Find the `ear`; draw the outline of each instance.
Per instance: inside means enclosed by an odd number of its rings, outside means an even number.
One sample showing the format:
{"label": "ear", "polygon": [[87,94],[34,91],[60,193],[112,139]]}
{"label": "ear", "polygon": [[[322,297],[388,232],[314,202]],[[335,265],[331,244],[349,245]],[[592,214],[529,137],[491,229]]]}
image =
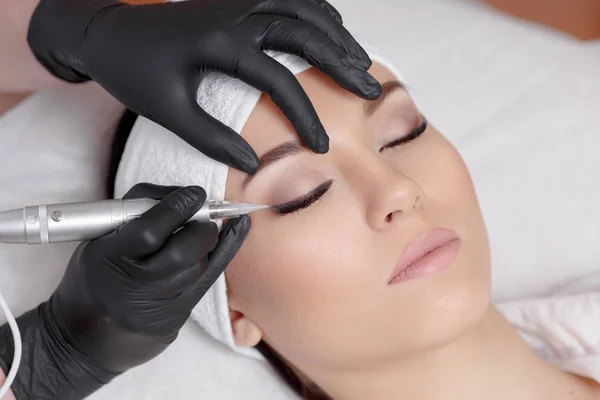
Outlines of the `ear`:
{"label": "ear", "polygon": [[261,340],[263,336],[262,330],[252,321],[241,312],[230,307],[229,310],[230,319],[234,340],[236,345],[242,347],[252,347],[258,344]]}

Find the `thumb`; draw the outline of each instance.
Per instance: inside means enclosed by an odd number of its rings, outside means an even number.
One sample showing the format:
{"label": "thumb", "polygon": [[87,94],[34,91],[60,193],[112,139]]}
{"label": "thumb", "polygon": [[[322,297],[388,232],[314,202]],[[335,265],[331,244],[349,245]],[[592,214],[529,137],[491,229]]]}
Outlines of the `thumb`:
{"label": "thumb", "polygon": [[123,197],[123,199],[150,198],[150,199],[159,200],[163,198],[169,194],[181,188],[180,186],[166,186],[158,185],[150,183],[140,183],[133,186]]}
{"label": "thumb", "polygon": [[234,220],[229,220],[223,229],[219,236],[219,240],[214,250],[210,253],[207,270],[202,278],[199,282],[196,292],[200,298],[205,294],[224,271],[241,247],[250,229],[251,223],[250,216],[244,215]]}

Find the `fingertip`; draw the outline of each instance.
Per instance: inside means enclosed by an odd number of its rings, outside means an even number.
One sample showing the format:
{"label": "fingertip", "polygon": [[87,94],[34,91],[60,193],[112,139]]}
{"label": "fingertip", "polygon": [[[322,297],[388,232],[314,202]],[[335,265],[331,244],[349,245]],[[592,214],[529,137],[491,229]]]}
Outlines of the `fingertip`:
{"label": "fingertip", "polygon": [[249,215],[241,215],[236,222],[235,226],[233,228],[236,232],[237,237],[241,236],[245,237],[248,233],[250,229],[251,225],[251,219]]}
{"label": "fingertip", "polygon": [[236,248],[235,253],[239,249],[247,236],[249,232],[251,224],[251,218],[247,215],[242,215],[239,217],[228,221],[220,234],[219,242],[216,247],[227,252]]}
{"label": "fingertip", "polygon": [[295,128],[304,145],[308,147],[312,151],[317,154],[324,154],[328,152],[329,148],[329,138],[316,112],[312,113],[311,112],[312,122],[305,121]]}
{"label": "fingertip", "polygon": [[314,149],[317,154],[326,154],[329,150],[329,138],[320,120],[315,113],[315,119],[312,125],[313,136],[315,144],[315,149]]}
{"label": "fingertip", "polygon": [[235,159],[235,165],[230,165],[233,167],[245,173],[250,175],[254,175],[258,170],[260,162],[256,154],[246,154]]}
{"label": "fingertip", "polygon": [[227,152],[224,156],[225,160],[223,162],[231,167],[246,173],[248,174],[252,174],[256,173],[259,167],[259,159],[253,148],[238,134],[234,132],[236,136],[232,143],[223,143]]}
{"label": "fingertip", "polygon": [[382,93],[382,87],[380,83],[376,82],[370,85],[365,97],[368,100],[374,100],[380,97]]}
{"label": "fingertip", "polygon": [[379,81],[375,78],[368,72],[356,70],[351,70],[350,75],[358,91],[354,93],[367,100],[374,100],[380,97],[382,93],[382,87]]}
{"label": "fingertip", "polygon": [[233,219],[229,220],[225,226],[223,232],[224,240],[235,240],[235,238],[244,237],[246,236],[250,228],[251,223],[251,219],[249,215],[241,215],[240,217]]}
{"label": "fingertip", "polygon": [[320,135],[317,149],[317,153],[320,154],[326,154],[329,150],[329,139],[328,135],[324,132],[323,131]]}

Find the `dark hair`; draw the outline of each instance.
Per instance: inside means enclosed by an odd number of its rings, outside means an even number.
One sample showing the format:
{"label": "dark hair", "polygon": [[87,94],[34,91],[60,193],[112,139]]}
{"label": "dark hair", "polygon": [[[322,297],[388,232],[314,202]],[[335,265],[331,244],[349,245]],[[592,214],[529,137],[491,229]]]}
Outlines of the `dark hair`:
{"label": "dark hair", "polygon": [[333,398],[328,395],[317,385],[315,383],[304,380],[290,367],[285,359],[281,356],[269,345],[264,340],[254,347],[261,353],[285,382],[304,400],[333,400]]}
{"label": "dark hair", "polygon": [[117,172],[127,141],[138,116],[129,110],[126,110],[116,126],[115,133],[113,139],[109,162],[106,186],[107,195],[111,198],[113,197]]}

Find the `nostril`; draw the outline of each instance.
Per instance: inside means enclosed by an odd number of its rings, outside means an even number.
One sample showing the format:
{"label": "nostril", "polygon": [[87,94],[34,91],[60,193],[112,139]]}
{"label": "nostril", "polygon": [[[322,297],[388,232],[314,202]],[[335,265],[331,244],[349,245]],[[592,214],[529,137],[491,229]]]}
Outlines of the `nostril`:
{"label": "nostril", "polygon": [[392,221],[392,213],[388,214],[385,218],[385,222],[388,223]]}

